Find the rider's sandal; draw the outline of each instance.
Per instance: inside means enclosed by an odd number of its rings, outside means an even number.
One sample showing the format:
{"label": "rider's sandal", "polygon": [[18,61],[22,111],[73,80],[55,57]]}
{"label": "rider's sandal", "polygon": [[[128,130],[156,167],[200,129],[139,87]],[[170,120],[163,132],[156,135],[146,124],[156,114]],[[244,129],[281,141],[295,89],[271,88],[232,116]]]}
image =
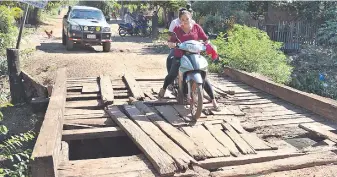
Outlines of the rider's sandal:
{"label": "rider's sandal", "polygon": [[165,89],[161,88],[158,94],[158,99],[160,100],[164,97],[165,93]]}

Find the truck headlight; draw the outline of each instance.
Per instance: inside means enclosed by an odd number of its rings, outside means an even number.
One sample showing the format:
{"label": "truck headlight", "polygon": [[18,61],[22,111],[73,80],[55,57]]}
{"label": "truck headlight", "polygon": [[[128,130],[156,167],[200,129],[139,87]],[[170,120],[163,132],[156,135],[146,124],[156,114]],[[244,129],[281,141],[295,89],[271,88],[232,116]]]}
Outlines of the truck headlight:
{"label": "truck headlight", "polygon": [[71,25],[71,30],[81,31],[81,30],[80,26],[76,25]]}
{"label": "truck headlight", "polygon": [[103,30],[103,32],[110,32],[111,31],[110,27],[104,27]]}

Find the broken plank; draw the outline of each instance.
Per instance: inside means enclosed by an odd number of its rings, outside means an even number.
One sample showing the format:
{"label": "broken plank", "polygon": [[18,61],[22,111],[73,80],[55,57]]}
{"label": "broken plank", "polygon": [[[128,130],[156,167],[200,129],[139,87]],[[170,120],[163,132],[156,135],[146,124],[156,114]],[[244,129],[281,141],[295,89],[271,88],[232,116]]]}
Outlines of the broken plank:
{"label": "broken plank", "polygon": [[168,105],[164,105],[162,106],[155,106],[155,107],[158,111],[167,121],[173,125],[183,125],[187,124],[183,118],[179,116],[179,114],[172,106]]}
{"label": "broken plank", "polygon": [[259,127],[274,126],[280,125],[297,124],[305,123],[320,122],[324,122],[324,120],[321,121],[310,118],[294,118],[292,119],[286,119],[268,120],[264,121],[246,122],[242,123],[242,126],[246,129],[254,129]]}
{"label": "broken plank", "polygon": [[123,77],[123,78],[128,86],[130,90],[133,97],[137,99],[141,99],[144,98],[144,94],[140,86],[136,80],[135,80],[133,76],[127,73],[125,73]]}
{"label": "broken plank", "polygon": [[109,137],[126,136],[126,135],[120,128],[116,127],[105,127],[101,128],[91,128],[83,129],[67,130],[63,130],[62,136],[62,140],[65,141],[75,140],[88,139],[100,138]]}
{"label": "broken plank", "polygon": [[196,163],[196,161],[185,152],[177,145],[170,139],[155,125],[143,114],[134,106],[126,105],[124,105],[124,109],[128,114],[130,118],[134,120],[137,125],[153,140],[169,155],[176,161],[177,165],[181,170],[185,170],[188,169],[189,164],[192,162]]}
{"label": "broken plank", "polygon": [[202,160],[212,156],[204,146],[197,146],[197,144],[189,137],[184,133],[162,119],[159,115],[154,112],[142,102],[138,101],[134,102],[132,102],[141,112],[145,113],[147,117],[169,137],[177,144],[182,148],[194,158],[197,160]]}
{"label": "broken plank", "polygon": [[203,126],[194,126],[192,127],[181,127],[182,130],[196,142],[201,145],[205,146],[209,152],[214,156],[212,157],[219,157],[230,156],[230,151],[216,140],[210,133],[210,132],[206,130]]}
{"label": "broken plank", "polygon": [[329,131],[330,130],[326,130],[314,125],[306,123],[307,124],[300,124],[299,127],[301,127],[303,129],[316,134],[321,137],[327,138],[328,139],[336,143],[337,143],[337,134],[334,133]]}
{"label": "broken plank", "polygon": [[63,128],[65,130],[81,129],[86,128],[94,128],[93,126],[87,125],[76,124],[70,123],[64,123]]}
{"label": "broken plank", "polygon": [[240,155],[240,153],[233,141],[220,129],[212,127],[214,126],[209,124],[204,124],[205,126],[208,130],[213,136],[215,138],[224,146],[228,148],[232,155],[236,157]]}
{"label": "broken plank", "polygon": [[88,84],[90,83],[85,83],[81,84],[83,85],[82,89],[82,93],[96,93],[100,91],[100,89],[98,84],[96,81],[96,83]]}
{"label": "broken plank", "polygon": [[240,165],[257,163],[279,159],[290,157],[295,157],[299,156],[304,155],[304,153],[296,152],[282,152],[266,151],[262,151],[257,154],[241,155],[243,156],[235,157],[226,157],[212,158],[201,161],[199,161],[199,165],[203,168],[207,169],[212,170],[227,166],[233,166]]}
{"label": "broken plank", "polygon": [[64,124],[70,124],[87,125],[97,127],[108,127],[117,126],[115,122],[114,122],[109,118],[89,118],[87,119],[65,119]]}
{"label": "broken plank", "polygon": [[74,101],[67,101],[66,104],[66,108],[101,108],[105,105],[103,105],[102,100],[96,99],[98,100],[90,100]]}
{"label": "broken plank", "polygon": [[265,174],[270,173],[276,171],[284,171],[293,170],[301,168],[306,168],[315,166],[326,165],[332,163],[337,163],[337,158],[336,154],[330,151],[325,151],[327,152],[314,153],[296,157],[290,157],[288,158],[275,160],[267,162],[257,163],[242,165],[226,167],[219,169],[222,171],[212,172],[211,175],[213,177],[231,177],[248,176]]}
{"label": "broken plank", "polygon": [[146,135],[146,133],[131,120],[118,109],[118,107],[114,106],[108,106],[107,112],[111,117],[127,134],[131,139],[137,146],[146,156],[151,162],[155,168],[160,174],[161,175],[173,175],[176,170],[177,172],[177,168],[173,159],[156,144],[151,138]]}
{"label": "broken plank", "polygon": [[235,144],[236,144],[243,154],[254,154],[256,153],[255,150],[250,147],[233,128],[227,123],[222,123],[223,129],[224,127],[224,132],[230,137]]}
{"label": "broken plank", "polygon": [[100,84],[101,98],[102,100],[104,105],[114,104],[113,103],[114,99],[114,95],[112,86],[111,81],[109,76],[105,75],[100,75]]}
{"label": "broken plank", "polygon": [[268,150],[277,149],[277,148],[269,146],[268,144],[261,139],[254,133],[250,133],[243,129],[243,127],[241,126],[239,121],[237,121],[233,120],[228,122],[239,134],[254,150]]}

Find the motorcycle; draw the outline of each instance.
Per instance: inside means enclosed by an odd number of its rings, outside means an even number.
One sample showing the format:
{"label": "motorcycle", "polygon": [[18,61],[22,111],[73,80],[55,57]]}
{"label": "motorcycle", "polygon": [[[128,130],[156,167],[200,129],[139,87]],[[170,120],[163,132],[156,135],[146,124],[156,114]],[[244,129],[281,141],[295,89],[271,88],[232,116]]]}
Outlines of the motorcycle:
{"label": "motorcycle", "polygon": [[208,54],[212,54],[212,60],[218,59],[218,55],[215,50],[211,44],[207,44],[195,40],[191,40],[183,42],[180,41],[177,36],[173,31],[168,33],[175,36],[179,42],[176,44],[176,48],[184,51],[184,54],[180,60],[179,74],[177,78],[173,84],[173,88],[172,92],[176,97],[179,104],[184,104],[187,102],[190,106],[191,115],[193,120],[196,121],[200,116],[202,112],[203,108],[203,100],[204,98],[203,93],[203,88],[204,82],[207,76],[208,61],[199,53],[204,52]]}
{"label": "motorcycle", "polygon": [[121,37],[125,37],[128,34],[132,35],[131,36],[135,35],[139,35],[139,34],[144,37],[150,36],[152,31],[150,26],[148,24],[146,20],[146,22],[140,21],[134,21],[134,25],[130,24],[122,24],[124,23],[119,24],[119,29],[118,27],[119,34]]}

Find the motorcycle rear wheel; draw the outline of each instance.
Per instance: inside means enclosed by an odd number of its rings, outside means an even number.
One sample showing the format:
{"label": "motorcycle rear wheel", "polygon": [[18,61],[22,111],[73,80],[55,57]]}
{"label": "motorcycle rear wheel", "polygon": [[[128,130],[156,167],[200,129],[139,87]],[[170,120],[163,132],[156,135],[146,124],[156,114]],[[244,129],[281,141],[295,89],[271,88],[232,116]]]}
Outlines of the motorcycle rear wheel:
{"label": "motorcycle rear wheel", "polygon": [[128,34],[127,30],[126,30],[122,28],[121,27],[118,31],[120,36],[123,37],[124,37]]}
{"label": "motorcycle rear wheel", "polygon": [[189,88],[193,89],[191,91],[190,110],[191,110],[192,120],[197,121],[200,117],[202,112],[203,106],[203,85],[201,84],[199,84],[193,81],[192,81],[188,84],[191,84],[191,87]]}

